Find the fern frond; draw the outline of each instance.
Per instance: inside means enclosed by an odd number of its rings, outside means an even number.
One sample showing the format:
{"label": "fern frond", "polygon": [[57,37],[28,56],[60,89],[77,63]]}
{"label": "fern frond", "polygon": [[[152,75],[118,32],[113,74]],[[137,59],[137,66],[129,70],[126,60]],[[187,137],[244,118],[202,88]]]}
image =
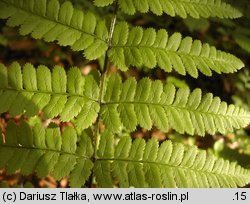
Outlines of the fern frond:
{"label": "fern frond", "polygon": [[58,41],[58,44],[62,46],[71,46],[72,49],[76,51],[83,51],[86,58],[90,60],[95,59],[103,55],[107,49],[106,39],[109,34],[104,21],[97,20],[94,14],[90,12],[84,13],[81,11],[73,8],[72,4],[68,0],[60,6],[58,0],[26,0],[22,1],[14,0],[0,0],[0,19],[8,19],[7,25],[13,27],[20,26],[20,34],[23,35],[31,34],[32,37],[36,39],[42,39],[47,42]]}
{"label": "fern frond", "polygon": [[[229,18],[237,18],[242,16],[241,12],[222,0],[209,0],[205,1],[201,0],[118,0],[119,5],[122,11],[128,14],[132,15],[136,13],[136,10],[140,12],[145,13],[150,11],[157,15],[162,15],[164,12],[171,16],[175,16],[177,15],[183,18],[187,18],[188,15],[194,18],[198,18],[202,17],[206,18],[210,17]],[[96,5],[101,7],[106,6],[111,4],[116,0],[94,0],[95,4]]]}
{"label": "fern frond", "polygon": [[71,68],[66,75],[64,68],[59,66],[55,66],[51,73],[49,69],[44,66],[40,66],[36,69],[30,64],[26,64],[22,70],[18,63],[13,63],[8,69],[2,64],[0,64],[0,113],[9,111],[12,116],[15,116],[23,113],[28,116],[33,116],[37,114],[39,110],[42,110],[46,118],[52,118],[60,115],[62,121],[69,121],[76,117],[76,125],[79,130],[82,130],[88,127],[96,120],[100,107],[97,101],[99,94],[99,87],[92,76],[88,76],[84,77],[78,68]]}
{"label": "fern frond", "polygon": [[249,53],[250,53],[250,38],[244,35],[238,34],[237,34],[233,35],[233,36],[236,42],[241,48]]}
{"label": "fern frond", "polygon": [[153,81],[147,78],[142,79],[137,83],[134,78],[130,78],[123,83],[118,75],[111,75],[106,84],[106,92],[103,99],[103,105],[101,108],[101,118],[109,131],[117,133],[123,125],[128,131],[134,131],[137,125],[147,129],[151,129],[153,124],[154,125],[161,130],[166,132],[171,128],[175,129],[177,132],[182,133],[186,132],[191,135],[197,134],[203,136],[207,132],[214,135],[217,131],[223,134],[229,131],[233,131],[233,128],[239,128],[247,126],[250,122],[250,113],[240,108],[233,105],[228,105],[217,97],[214,97],[210,92],[203,97],[200,89],[195,89],[192,93],[187,87],[176,90],[177,89],[171,84],[162,85],[164,84],[160,81]]}
{"label": "fern frond", "polygon": [[103,7],[111,4],[114,3],[114,0],[94,0],[94,3],[96,6]]}
{"label": "fern frond", "polygon": [[169,37],[167,31],[162,29],[156,32],[153,28],[143,29],[140,27],[136,27],[129,29],[127,22],[121,22],[116,25],[113,36],[112,42],[112,46],[108,53],[110,60],[119,68],[124,71],[128,69],[129,66],[137,66],[135,67],[145,66],[149,68],[154,68],[158,65],[162,69],[167,72],[171,72],[174,68],[179,74],[186,75],[186,72],[197,79],[198,75],[198,70],[208,76],[212,76],[212,70],[218,73],[231,73],[241,69],[244,65],[241,60],[230,54],[218,50],[214,47],[207,44],[203,44],[198,40],[193,41],[191,37],[182,38],[181,33],[175,33]]}
{"label": "fern frond", "polygon": [[150,139],[147,143],[142,139],[137,139],[132,142],[130,137],[123,137],[116,146],[111,149],[114,139],[112,135],[105,133],[101,138],[100,144],[98,149],[99,153],[94,167],[95,176],[99,187],[112,187],[113,181],[118,182],[120,187],[163,187],[167,188],[172,187],[205,188],[214,187],[214,188],[223,187],[232,187],[243,186],[250,182],[250,171],[245,169],[244,169],[235,163],[231,163],[227,160],[219,159],[212,155],[208,155],[204,150],[198,150],[196,146],[185,146],[179,143],[173,143],[170,141],[165,141],[159,146],[158,142],[154,139]]}
{"label": "fern frond", "polygon": [[70,187],[80,187],[84,185],[90,174],[93,166],[92,162],[90,159],[93,154],[93,150],[92,143],[89,137],[84,133],[78,138],[75,130],[71,127],[66,127],[62,135],[59,128],[49,128],[45,129],[42,125],[38,124],[33,128],[30,128],[27,123],[22,122],[18,128],[14,122],[10,121],[7,126],[6,131],[5,142],[4,144],[1,137],[0,143],[0,169],[5,167],[8,174],[15,173],[18,169],[24,175],[28,175],[34,172],[36,172],[39,177],[44,177],[51,173],[56,180],[60,180],[66,176],[69,176]]}

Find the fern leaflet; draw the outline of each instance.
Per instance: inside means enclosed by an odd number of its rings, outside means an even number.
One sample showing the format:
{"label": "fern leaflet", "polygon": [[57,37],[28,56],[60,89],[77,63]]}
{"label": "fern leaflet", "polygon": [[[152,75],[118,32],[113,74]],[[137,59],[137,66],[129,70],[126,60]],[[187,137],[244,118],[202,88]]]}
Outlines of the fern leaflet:
{"label": "fern leaflet", "polygon": [[31,34],[32,37],[36,39],[43,39],[48,42],[57,41],[62,46],[71,46],[72,49],[76,51],[83,51],[86,58],[90,60],[95,59],[103,55],[107,49],[106,39],[109,34],[104,21],[98,21],[93,13],[89,12],[85,13],[77,9],[74,9],[71,3],[67,1],[60,5],[58,0],[26,0],[22,1],[16,0],[0,0],[0,18],[4,19],[8,18],[7,25],[13,27],[20,26],[20,34],[23,35]]}
{"label": "fern leaflet", "polygon": [[244,35],[240,34],[237,34],[233,35],[233,36],[236,42],[241,48],[249,53],[250,53],[250,38]]}
{"label": "fern leaflet", "polygon": [[192,93],[187,87],[176,90],[177,89],[171,84],[164,85],[159,80],[155,81],[145,78],[139,81],[138,84],[134,78],[130,78],[123,83],[118,75],[110,75],[106,84],[106,92],[103,99],[103,104],[101,107],[101,117],[108,130],[115,133],[119,132],[121,127],[123,126],[130,131],[134,131],[137,125],[150,130],[154,124],[158,129],[167,132],[171,127],[180,133],[186,132],[191,135],[197,134],[204,136],[206,132],[213,135],[217,132],[224,134],[228,131],[233,131],[233,128],[239,128],[244,127],[250,123],[250,113],[240,108],[233,105],[228,105],[217,97],[213,97],[212,93],[209,93],[202,97],[201,89],[195,89]]}
{"label": "fern leaflet", "polygon": [[[227,3],[222,0],[205,0],[207,1],[199,0],[118,0],[119,5],[122,11],[128,14],[132,15],[136,13],[136,10],[143,13],[147,13],[150,9],[150,11],[157,15],[162,15],[164,12],[171,16],[175,16],[177,15],[183,18],[187,18],[188,14],[189,15],[194,18],[199,18],[201,17],[206,18],[210,17],[229,18],[237,18],[242,16],[242,13]],[[95,4],[96,5],[101,7],[106,6],[111,4],[116,0],[94,0]]]}
{"label": "fern leaflet", "polygon": [[6,167],[7,174],[15,173],[15,171],[20,170],[23,175],[28,175],[34,172],[36,172],[39,177],[44,177],[51,173],[55,179],[60,180],[66,176],[69,176],[70,187],[80,187],[84,185],[90,174],[93,166],[93,164],[90,158],[94,152],[90,138],[84,133],[78,138],[75,130],[71,127],[67,127],[62,135],[59,128],[53,127],[45,129],[42,125],[38,124],[33,128],[31,129],[27,123],[21,122],[20,127],[17,127],[14,122],[10,121],[7,126],[5,141],[3,144],[2,137],[0,141],[0,168]]}
{"label": "fern leaflet", "polygon": [[175,33],[169,37],[167,32],[162,29],[156,32],[153,28],[151,28],[144,30],[140,27],[135,27],[129,30],[128,24],[124,22],[121,22],[116,25],[112,41],[112,46],[108,53],[110,60],[119,68],[125,72],[131,65],[136,67],[145,66],[149,68],[153,68],[157,65],[166,72],[171,72],[172,68],[180,74],[185,75],[187,71],[192,77],[198,78],[198,70],[208,76],[212,76],[212,70],[218,73],[231,73],[241,69],[244,65],[239,59],[230,54],[218,50],[214,47],[212,47],[207,44],[203,44],[198,40],[193,41],[191,37],[186,37],[182,39],[181,33]]}
{"label": "fern leaflet", "polygon": [[88,127],[94,122],[97,117],[100,107],[97,101],[99,93],[99,87],[92,76],[83,77],[82,74],[78,68],[71,68],[66,75],[65,70],[59,66],[55,66],[52,72],[45,66],[39,66],[37,70],[30,64],[26,64],[22,70],[18,63],[13,63],[8,69],[2,64],[0,64],[0,113],[9,111],[12,116],[15,116],[23,113],[29,117],[38,114],[38,110],[43,110],[44,116],[47,118],[52,118],[60,115],[63,122],[64,121],[69,121],[76,117],[76,125],[79,130],[82,130]]}
{"label": "fern leaflet", "polygon": [[208,155],[205,151],[198,150],[196,146],[189,147],[179,143],[173,143],[170,141],[165,141],[159,146],[158,142],[154,139],[150,139],[147,143],[142,139],[137,139],[132,142],[130,137],[122,137],[116,146],[111,149],[114,139],[112,135],[106,132],[102,135],[98,151],[98,158],[94,166],[94,171],[98,185],[102,187],[112,187],[113,180],[119,183],[119,187],[187,187],[191,188],[226,187],[232,187],[243,186],[249,182],[250,171],[245,169],[244,169],[235,163],[231,163],[227,160],[219,159],[212,155]]}

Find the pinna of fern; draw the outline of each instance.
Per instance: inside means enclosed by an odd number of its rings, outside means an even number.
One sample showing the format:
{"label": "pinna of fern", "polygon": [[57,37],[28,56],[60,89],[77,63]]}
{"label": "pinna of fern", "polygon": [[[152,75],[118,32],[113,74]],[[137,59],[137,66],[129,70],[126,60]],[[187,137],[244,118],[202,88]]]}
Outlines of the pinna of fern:
{"label": "pinna of fern", "polygon": [[52,174],[55,179],[60,180],[66,176],[69,177],[70,186],[75,187],[81,187],[89,176],[93,167],[93,163],[90,159],[93,153],[93,149],[90,138],[84,132],[79,136],[77,136],[76,131],[71,127],[66,128],[62,135],[58,127],[49,127],[45,129],[42,124],[37,124],[31,129],[27,123],[22,121],[19,128],[14,122],[10,121],[6,129],[6,139],[4,144],[1,137],[0,144],[0,168],[6,167],[7,174],[12,174],[16,172],[16,170],[20,170],[22,175],[29,175],[34,172],[38,177],[42,178],[50,174]]}
{"label": "pinna of fern", "polygon": [[139,27],[129,28],[128,24],[124,22],[120,22],[115,26],[112,42],[112,48],[107,52],[110,59],[120,70],[127,70],[131,65],[137,67],[144,66],[151,68],[159,67],[168,73],[174,70],[180,74],[185,75],[187,73],[196,78],[198,77],[198,70],[204,74],[204,75],[211,76],[213,71],[220,73],[232,73],[243,67],[245,65],[239,59],[234,56],[224,52],[216,50],[217,49],[206,44],[202,44],[198,39],[193,41],[191,37],[186,37],[182,39],[181,33],[175,33],[169,37],[168,32],[162,29],[156,32],[155,30],[151,28],[144,30]]}
{"label": "pinna of fern", "polygon": [[99,93],[99,88],[92,75],[84,77],[78,68],[74,67],[69,70],[67,74],[63,68],[59,66],[54,67],[52,72],[45,66],[39,66],[36,70],[32,64],[26,64],[21,70],[21,66],[17,63],[12,63],[8,70],[4,65],[0,64],[0,98],[1,96],[0,105],[0,112],[2,113],[8,111],[13,116],[21,114],[24,114],[29,117],[37,115],[41,109],[45,118],[52,118],[60,115],[61,121],[69,121],[76,118],[75,123],[77,127],[81,130],[89,127],[95,120],[99,111],[100,107],[97,101]]}
{"label": "pinna of fern", "polygon": [[154,81],[147,78],[142,79],[137,83],[134,78],[128,78],[123,84],[119,75],[111,75],[107,80],[106,90],[100,112],[101,118],[109,131],[116,133],[120,131],[120,127],[124,127],[130,132],[135,130],[138,125],[146,129],[150,130],[153,125],[162,131],[167,132],[171,128],[182,134],[186,132],[191,135],[197,134],[203,136],[207,133],[214,135],[217,132],[224,134],[228,131],[233,131],[234,128],[238,129],[247,126],[250,122],[250,113],[246,110],[232,105],[228,105],[224,102],[221,102],[220,97],[214,97],[210,92],[202,97],[202,91],[199,89],[190,92],[189,88],[184,88],[176,89],[174,85],[170,84],[163,84],[160,80]]}
{"label": "pinna of fern", "polygon": [[[210,17],[229,18],[237,18],[242,16],[241,12],[233,7],[222,0],[209,0],[205,1],[201,0],[118,0],[118,3],[121,10],[126,13],[132,15],[137,11],[144,13],[146,13],[150,11],[157,15],[162,15],[164,12],[171,16],[179,16],[186,19],[188,15],[194,18],[199,18],[201,17],[206,18]],[[102,7],[109,5],[115,2],[117,0],[94,0],[95,5]]]}

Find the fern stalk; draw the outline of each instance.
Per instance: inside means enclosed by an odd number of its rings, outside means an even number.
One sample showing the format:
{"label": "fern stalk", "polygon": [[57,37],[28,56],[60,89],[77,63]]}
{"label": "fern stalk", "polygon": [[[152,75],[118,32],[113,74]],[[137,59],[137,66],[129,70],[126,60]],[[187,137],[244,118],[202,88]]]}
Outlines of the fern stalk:
{"label": "fern stalk", "polygon": [[[111,47],[112,45],[112,39],[116,23],[117,17],[117,13],[119,8],[118,1],[116,1],[112,19],[108,37],[107,41],[108,47],[107,51],[105,53],[105,57],[104,66],[102,70],[102,73],[100,83],[100,91],[99,99],[98,101],[100,106],[102,104],[102,100],[104,93],[105,83],[106,77],[108,70],[109,66],[108,51]],[[99,126],[101,119],[99,114],[98,117],[94,126],[93,144],[94,150],[94,155],[92,159],[93,162],[95,162],[96,158],[99,138],[98,137],[100,134]],[[92,173],[89,180],[89,188],[92,185],[94,180],[93,173]]]}

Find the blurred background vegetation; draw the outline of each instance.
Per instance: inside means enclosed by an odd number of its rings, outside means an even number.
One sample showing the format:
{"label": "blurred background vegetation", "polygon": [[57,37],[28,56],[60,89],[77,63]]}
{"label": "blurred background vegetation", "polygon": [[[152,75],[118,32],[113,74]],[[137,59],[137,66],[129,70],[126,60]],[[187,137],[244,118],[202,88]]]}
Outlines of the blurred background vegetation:
{"label": "blurred background vegetation", "polygon": [[[169,33],[181,32],[183,36],[191,36],[202,41],[235,55],[245,63],[245,68],[238,72],[233,74],[220,74],[213,73],[213,77],[206,77],[200,73],[199,78],[195,79],[188,76],[181,76],[175,73],[166,73],[160,69],[151,70],[144,67],[140,68],[132,68],[125,73],[120,73],[124,79],[129,76],[133,76],[137,79],[147,76],[153,79],[158,79],[172,83],[178,87],[189,86],[191,90],[198,87],[202,89],[204,93],[210,92],[227,102],[236,104],[250,110],[250,0],[226,0],[239,9],[243,12],[244,17],[233,20],[223,20],[215,18],[197,20],[192,18],[182,19],[177,17],[173,18],[167,15],[159,17],[152,14],[137,14],[133,16],[124,15],[121,11],[118,15],[119,20],[126,20],[132,25],[138,25],[146,28],[150,27],[167,29]],[[9,28],[5,26],[5,21],[0,19],[0,62],[8,65],[17,60],[21,65],[30,62],[36,66],[42,64],[52,68],[55,65],[60,65],[67,69],[73,66],[79,67],[84,74],[94,74],[97,78],[103,63],[103,58],[96,61],[87,61],[80,52],[73,52],[67,47],[61,47],[55,44],[20,36],[17,29]],[[161,141],[168,139],[178,141],[190,145],[196,144],[200,149],[206,149],[209,153],[237,162],[245,168],[250,168],[250,127],[223,135],[217,134],[204,137],[184,135],[178,134],[170,129],[168,133],[164,133],[156,129],[149,131],[143,129],[139,129],[131,135],[134,137],[140,137],[147,138],[154,137]],[[51,176],[39,180],[34,174],[28,177],[21,176],[18,172],[14,175],[6,175],[5,170],[0,170],[0,187],[67,187],[68,183],[67,178],[57,183]],[[109,25],[113,9],[112,7],[100,8],[93,7],[92,0],[70,0],[77,7],[85,11],[92,11],[101,18],[105,17]],[[40,115],[29,119],[19,116],[12,118],[7,113],[0,116],[0,127],[4,129],[8,120],[13,119],[18,123],[21,118],[32,124],[41,122],[47,125],[54,122],[62,128],[71,123],[63,123],[58,119],[46,120]],[[119,72],[115,67],[111,67],[110,72]],[[121,135],[129,133],[122,132]]]}

